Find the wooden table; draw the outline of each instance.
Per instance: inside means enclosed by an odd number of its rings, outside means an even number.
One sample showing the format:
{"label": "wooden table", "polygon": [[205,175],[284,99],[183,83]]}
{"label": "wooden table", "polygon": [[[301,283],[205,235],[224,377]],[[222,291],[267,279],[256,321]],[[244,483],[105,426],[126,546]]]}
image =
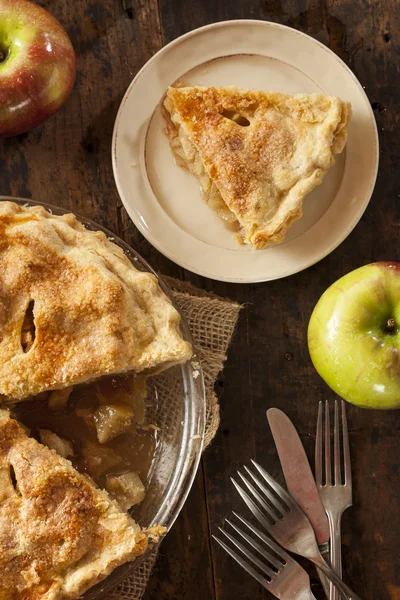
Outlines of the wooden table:
{"label": "wooden table", "polygon": [[[45,0],[41,3],[60,20],[69,32],[78,56],[78,76],[74,92],[65,107],[44,125],[27,134],[0,142],[0,193],[33,198],[66,207],[112,229],[132,245],[161,273],[187,279],[199,286],[245,304],[224,372],[217,384],[221,407],[221,426],[217,437],[204,455],[193,489],[178,521],[163,544],[156,569],[145,596],[146,600],[231,600],[268,598],[269,594],[242,571],[210,539],[232,508],[240,506],[229,479],[240,465],[254,456],[280,478],[277,456],[265,421],[265,410],[272,405],[284,409],[297,426],[310,458],[313,454],[317,401],[335,397],[314,371],[307,352],[306,329],[311,310],[322,292],[337,278],[356,267],[377,260],[399,260],[400,206],[400,95],[399,72],[400,50],[400,0],[78,0]],[[110,155],[112,129],[119,103],[131,79],[148,59],[166,43],[189,30],[215,21],[242,18],[255,18],[279,22],[304,31],[330,47],[350,66],[365,88],[376,114],[381,144],[379,177],[371,203],[358,226],[343,244],[319,264],[287,279],[257,285],[234,285],[210,281],[186,272],[163,257],[139,234],[124,211],[114,183]],[[400,596],[400,443],[400,412],[367,411],[349,407],[348,413],[354,474],[354,507],[346,513],[343,523],[344,575],[364,600],[398,600]]]}

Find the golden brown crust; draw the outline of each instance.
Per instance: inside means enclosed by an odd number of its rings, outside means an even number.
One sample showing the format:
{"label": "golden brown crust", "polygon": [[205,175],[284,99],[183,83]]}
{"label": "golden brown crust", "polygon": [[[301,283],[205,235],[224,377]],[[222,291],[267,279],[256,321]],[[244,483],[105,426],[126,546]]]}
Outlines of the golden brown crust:
{"label": "golden brown crust", "polygon": [[[20,425],[10,417],[8,411],[0,410],[0,574],[0,599],[5,600],[58,600],[77,597],[90,587],[103,579],[117,566],[144,552],[147,546],[149,537],[157,538],[165,531],[159,527],[145,532],[102,491],[97,489],[66,460],[28,436]],[[11,466],[16,476],[13,484]]]}
{"label": "golden brown crust", "polygon": [[[200,180],[206,199],[217,190],[221,199],[240,223],[245,240],[259,250],[268,243],[282,241],[292,222],[302,216],[302,201],[306,194],[319,185],[330,166],[334,163],[333,154],[341,152],[346,142],[347,124],[351,114],[351,106],[337,98],[316,94],[291,96],[275,92],[266,93],[248,90],[239,90],[233,87],[219,88],[188,87],[184,88],[169,88],[164,104],[170,116],[168,131],[172,148],[185,158],[190,169]],[[229,117],[235,112],[249,121],[249,126],[240,125]],[[176,132],[171,131],[171,122]]]}
{"label": "golden brown crust", "polygon": [[[87,231],[73,215],[54,216],[41,207],[23,207],[10,202],[0,202],[0,394],[15,399],[21,399],[51,389],[62,388],[109,374],[132,370],[139,371],[167,366],[172,363],[186,361],[191,355],[190,345],[182,339],[179,330],[179,315],[158,285],[156,278],[150,274],[137,271],[119,247],[109,241],[103,233]],[[33,344],[23,329],[26,312],[32,300],[35,331]]]}

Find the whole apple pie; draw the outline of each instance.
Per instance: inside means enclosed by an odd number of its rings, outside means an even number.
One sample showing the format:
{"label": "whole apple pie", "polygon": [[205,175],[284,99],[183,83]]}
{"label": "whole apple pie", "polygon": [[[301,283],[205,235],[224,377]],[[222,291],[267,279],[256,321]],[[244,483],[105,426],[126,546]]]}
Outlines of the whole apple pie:
{"label": "whole apple pie", "polygon": [[77,597],[90,587],[103,579],[117,566],[143,553],[151,541],[158,541],[165,530],[160,525],[143,531],[126,512],[144,499],[146,478],[153,456],[156,441],[152,425],[144,425],[147,377],[190,358],[193,350],[180,333],[180,316],[152,274],[137,270],[121,249],[100,232],[88,231],[73,215],[55,216],[42,207],[24,207],[11,202],[0,202],[0,452],[0,573],[0,598],[6,600],[58,600]]}
{"label": "whole apple pie", "polygon": [[282,93],[238,89],[234,87],[209,88],[203,87],[170,87],[164,102],[164,111],[171,148],[182,163],[199,179],[205,201],[236,233],[237,241],[250,244],[257,250],[269,244],[282,242],[291,224],[301,217],[304,197],[320,184],[328,170],[334,163],[334,155],[342,152],[346,142],[348,122],[351,114],[351,105],[337,98],[320,94],[287,95]]}

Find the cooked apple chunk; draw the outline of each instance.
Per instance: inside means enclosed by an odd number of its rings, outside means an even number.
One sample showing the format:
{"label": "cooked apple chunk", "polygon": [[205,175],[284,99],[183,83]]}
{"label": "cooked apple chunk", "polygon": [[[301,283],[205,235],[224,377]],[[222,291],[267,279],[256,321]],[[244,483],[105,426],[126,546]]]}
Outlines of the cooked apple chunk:
{"label": "cooked apple chunk", "polygon": [[68,458],[74,455],[74,450],[73,446],[71,442],[62,438],[50,430],[48,429],[39,429],[40,441],[42,444],[55,451],[59,455],[64,458]]}
{"label": "cooked apple chunk", "polygon": [[118,503],[122,510],[128,510],[133,506],[140,503],[144,499],[145,493],[145,488],[137,472],[128,472],[121,475],[108,475],[106,479],[106,489],[109,493]]}
{"label": "cooked apple chunk", "polygon": [[132,421],[139,424],[143,424],[145,409],[145,401],[147,394],[147,377],[142,375],[131,375],[120,377],[108,377],[101,380],[96,384],[96,392],[100,405],[112,405],[122,403],[130,404],[133,410]]}
{"label": "cooked apple chunk", "polygon": [[86,472],[96,481],[98,481],[104,473],[110,470],[120,463],[120,458],[112,448],[103,447],[98,445],[97,442],[87,442],[82,446],[81,455],[79,462],[79,470]]}
{"label": "cooked apple chunk", "polygon": [[97,435],[98,439],[101,444],[105,443],[119,434],[127,430],[132,423],[133,413],[134,412],[132,406],[124,402],[119,402],[114,404],[102,405],[94,412],[94,420],[97,431]]}

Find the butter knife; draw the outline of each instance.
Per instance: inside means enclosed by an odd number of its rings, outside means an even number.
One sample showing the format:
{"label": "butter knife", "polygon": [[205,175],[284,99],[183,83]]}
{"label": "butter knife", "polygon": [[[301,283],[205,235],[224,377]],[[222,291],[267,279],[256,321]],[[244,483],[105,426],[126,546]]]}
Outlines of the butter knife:
{"label": "butter knife", "polygon": [[[301,440],[294,426],[285,413],[278,409],[272,408],[267,411],[267,417],[277,450],[288,490],[308,517],[314,529],[321,553],[325,559],[329,559],[329,544],[330,532],[328,519],[320,498],[310,466]],[[329,583],[323,574],[317,571],[326,594],[329,599]]]}

